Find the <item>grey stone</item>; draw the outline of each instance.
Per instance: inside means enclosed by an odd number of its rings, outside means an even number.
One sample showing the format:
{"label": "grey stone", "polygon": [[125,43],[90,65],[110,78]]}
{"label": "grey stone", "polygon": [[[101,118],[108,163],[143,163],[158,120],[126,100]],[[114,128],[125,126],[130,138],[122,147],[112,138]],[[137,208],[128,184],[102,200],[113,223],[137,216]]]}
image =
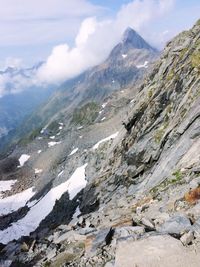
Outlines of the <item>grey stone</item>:
{"label": "grey stone", "polygon": [[111,228],[104,228],[106,229],[99,230],[99,231],[96,236],[93,242],[92,247],[92,251],[95,251],[96,249],[101,247],[105,245],[106,243],[106,238],[110,232],[111,230]]}
{"label": "grey stone", "polygon": [[116,228],[114,236],[114,238],[118,239],[119,238],[124,238],[132,236],[135,237],[142,235],[145,233],[144,227],[138,226],[135,227],[131,226],[128,226],[124,227]]}
{"label": "grey stone", "polygon": [[200,177],[198,177],[194,179],[189,183],[190,188],[192,189],[197,188],[200,184]]}
{"label": "grey stone", "polygon": [[165,221],[165,223],[159,227],[158,228],[157,230],[160,232],[165,233],[176,234],[180,234],[191,229],[191,225],[190,221],[186,216],[182,215],[176,215]]}
{"label": "grey stone", "polygon": [[162,267],[186,267],[190,266],[195,267],[199,267],[200,257],[199,250],[195,252],[188,249],[182,245],[180,241],[174,238],[167,235],[162,236],[151,236],[145,239],[134,241],[122,242],[118,243],[116,251],[115,267],[134,267],[138,266],[147,267]]}
{"label": "grey stone", "polygon": [[78,230],[78,233],[81,235],[86,235],[94,232],[97,231],[95,228],[89,227],[84,227],[86,228],[82,228]]}
{"label": "grey stone", "polygon": [[152,228],[155,228],[154,224],[149,220],[145,218],[144,219],[143,217],[141,221],[144,226],[154,229]]}
{"label": "grey stone", "polygon": [[46,252],[46,256],[48,260],[50,260],[56,256],[57,249],[55,248],[51,249],[48,249]]}
{"label": "grey stone", "polygon": [[114,267],[114,262],[107,262],[104,267]]}
{"label": "grey stone", "polygon": [[74,231],[69,231],[65,233],[60,235],[59,237],[54,238],[54,242],[55,244],[62,243],[67,241],[68,242],[80,241],[84,241],[85,240],[85,236],[81,235]]}
{"label": "grey stone", "polygon": [[62,224],[63,225],[60,225],[56,228],[59,230],[66,231],[70,231],[71,230],[71,226],[70,225],[66,225]]}
{"label": "grey stone", "polygon": [[193,233],[194,232],[190,231],[189,232],[184,234],[180,239],[180,240],[184,245],[188,245],[189,244],[193,241],[194,237]]}

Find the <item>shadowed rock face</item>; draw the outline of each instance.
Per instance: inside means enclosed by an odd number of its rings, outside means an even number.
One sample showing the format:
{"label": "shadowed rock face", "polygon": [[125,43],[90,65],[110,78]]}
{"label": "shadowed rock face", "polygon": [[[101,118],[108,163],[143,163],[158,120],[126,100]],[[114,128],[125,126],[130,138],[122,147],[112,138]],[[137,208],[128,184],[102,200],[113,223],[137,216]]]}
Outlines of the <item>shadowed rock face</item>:
{"label": "shadowed rock face", "polygon": [[0,176],[4,174],[8,174],[12,172],[16,171],[17,167],[19,164],[19,162],[17,158],[7,158],[4,160],[0,161]]}

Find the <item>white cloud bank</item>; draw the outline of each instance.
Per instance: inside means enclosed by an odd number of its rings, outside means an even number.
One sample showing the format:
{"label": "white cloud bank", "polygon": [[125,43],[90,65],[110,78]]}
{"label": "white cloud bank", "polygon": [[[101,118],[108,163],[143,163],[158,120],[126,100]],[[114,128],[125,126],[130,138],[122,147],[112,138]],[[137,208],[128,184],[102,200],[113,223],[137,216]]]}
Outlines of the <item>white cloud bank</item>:
{"label": "white cloud bank", "polygon": [[172,8],[175,1],[173,0],[158,0],[160,1],[152,0],[135,0],[126,5],[124,4],[113,20],[98,20],[94,17],[86,18],[82,23],[75,41],[75,46],[71,48],[66,44],[62,44],[54,47],[51,54],[47,59],[46,63],[39,69],[37,76],[38,80],[45,83],[58,83],[77,75],[89,68],[99,63],[106,58],[113,47],[120,39],[125,29],[129,26],[133,28],[145,37],[145,31],[149,30],[151,22],[154,22],[167,13]]}
{"label": "white cloud bank", "polygon": [[[73,17],[86,17],[83,21],[82,22],[75,40],[75,44],[72,48],[66,43],[61,44],[54,47],[50,55],[38,71],[24,76],[17,73],[13,75],[7,74],[0,74],[0,97],[9,93],[17,93],[24,89],[34,85],[44,86],[50,84],[59,84],[68,79],[72,78],[93,66],[97,65],[105,59],[115,44],[120,41],[122,34],[128,26],[139,32],[144,38],[148,37],[147,41],[154,39],[159,43],[153,34],[149,36],[149,32],[152,32],[152,25],[162,19],[173,7],[176,0],[135,0],[121,7],[121,8],[114,18],[110,19],[99,19],[95,16],[89,17],[86,16],[96,13],[100,8],[93,5],[85,0],[76,0],[72,1],[62,0],[48,0],[48,7],[41,2],[41,9],[37,9],[39,4],[37,0],[33,1],[17,0],[26,6],[20,5],[16,9],[12,8],[12,0],[8,0],[6,4],[10,9],[8,13],[4,4],[3,7],[4,12],[0,9],[0,21],[10,20],[12,22],[24,20],[38,21],[40,17],[44,17],[45,12],[47,12],[48,21],[54,18]],[[19,59],[15,60],[10,60],[11,63],[17,65],[21,63]],[[31,12],[24,17],[23,10],[28,10]],[[66,8],[61,11],[60,6]],[[56,32],[56,29],[52,28],[52,32]],[[38,39],[42,35],[38,33]],[[58,32],[61,29],[57,27]],[[11,11],[13,10],[13,15]]]}

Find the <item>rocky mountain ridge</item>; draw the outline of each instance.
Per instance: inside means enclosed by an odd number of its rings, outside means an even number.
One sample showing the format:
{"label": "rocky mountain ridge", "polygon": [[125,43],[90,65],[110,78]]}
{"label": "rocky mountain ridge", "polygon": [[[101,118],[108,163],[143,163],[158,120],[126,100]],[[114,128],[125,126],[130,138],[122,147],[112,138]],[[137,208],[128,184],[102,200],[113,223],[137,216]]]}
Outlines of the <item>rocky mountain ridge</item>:
{"label": "rocky mountain ridge", "polygon": [[[109,56],[103,63],[90,69],[84,73],[73,79],[64,83],[52,96],[49,100],[38,109],[22,123],[17,133],[14,132],[12,138],[18,140],[29,131],[29,135],[34,130],[43,127],[51,118],[51,121],[60,119],[58,118],[63,116],[65,121],[71,121],[71,114],[78,108],[90,102],[103,102],[104,99],[114,92],[118,91],[136,84],[141,81],[142,77],[149,71],[153,62],[158,58],[159,52],[146,43],[146,41],[136,33],[133,29],[129,28],[125,32],[122,38],[122,42],[114,47]],[[10,143],[9,138],[7,143]]]}
{"label": "rocky mountain ridge", "polygon": [[[142,85],[135,88],[126,88],[105,99],[100,107],[88,106],[83,114],[92,114],[87,110],[95,110],[95,114],[99,114],[96,120],[80,124],[81,113],[76,114],[75,119],[76,123],[70,128],[64,124],[67,122],[60,117],[56,125],[44,127],[31,144],[17,152],[13,152],[12,157],[24,154],[26,160],[19,169],[16,162],[12,162],[12,174],[16,171],[32,173],[34,169],[43,171],[36,174],[34,181],[27,181],[24,191],[34,185],[40,194],[24,200],[28,210],[16,214],[12,213],[13,217],[0,217],[5,221],[0,232],[1,240],[10,240],[7,246],[2,245],[1,256],[8,266],[95,266],[99,267],[172,266],[191,266],[198,267],[200,256],[200,213],[199,198],[200,171],[199,166],[200,130],[199,126],[200,112],[199,104],[200,98],[200,22],[198,21],[191,30],[181,33],[167,45],[160,59]],[[40,223],[36,230],[28,237],[22,237],[17,241],[11,241],[14,231],[10,238],[6,231],[17,229],[21,231],[20,224],[29,222],[30,215],[37,208],[42,206],[50,191],[52,200],[56,189],[61,192],[51,211]],[[74,196],[73,189],[69,187],[68,178],[72,185],[74,177],[81,180],[80,192]],[[11,167],[4,168],[4,174],[9,175]],[[68,190],[62,193],[62,185]],[[9,218],[9,229],[5,227]],[[20,192],[15,183],[13,187]]]}

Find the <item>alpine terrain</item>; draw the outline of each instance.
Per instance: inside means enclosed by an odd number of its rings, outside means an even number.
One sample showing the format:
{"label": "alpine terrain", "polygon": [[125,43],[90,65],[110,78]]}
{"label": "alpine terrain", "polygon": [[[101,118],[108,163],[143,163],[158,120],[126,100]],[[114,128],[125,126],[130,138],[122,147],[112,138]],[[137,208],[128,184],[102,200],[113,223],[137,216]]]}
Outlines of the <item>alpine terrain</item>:
{"label": "alpine terrain", "polygon": [[162,53],[153,48],[130,27],[126,30],[120,43],[115,46],[106,60],[101,64],[62,84],[51,96],[48,100],[23,121],[21,125],[5,142],[1,151],[0,174],[0,266],[9,267],[30,266],[57,267],[71,266],[82,267],[172,267],[199,267],[200,257],[200,102],[200,20],[192,28],[181,33],[169,42]]}

